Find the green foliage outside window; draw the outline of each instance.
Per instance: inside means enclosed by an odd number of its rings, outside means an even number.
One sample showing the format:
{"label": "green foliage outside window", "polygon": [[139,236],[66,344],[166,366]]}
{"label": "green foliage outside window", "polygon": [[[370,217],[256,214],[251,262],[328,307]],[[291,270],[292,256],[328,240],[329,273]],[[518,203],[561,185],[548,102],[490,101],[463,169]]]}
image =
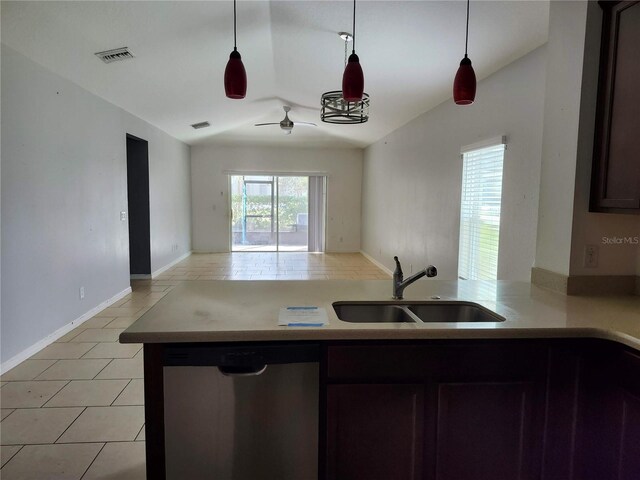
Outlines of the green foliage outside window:
{"label": "green foliage outside window", "polygon": [[[279,224],[281,232],[288,231],[294,231],[297,220],[297,213],[308,213],[308,204],[306,196],[282,195],[279,196],[279,209],[274,205],[274,215],[279,214]],[[246,215],[265,215],[266,217],[248,219],[247,226],[247,231],[271,231],[271,203],[272,199],[271,195],[252,195],[247,198],[246,211]],[[233,232],[242,232],[242,194],[232,194]],[[274,223],[273,228],[275,232],[276,220],[274,216]]]}

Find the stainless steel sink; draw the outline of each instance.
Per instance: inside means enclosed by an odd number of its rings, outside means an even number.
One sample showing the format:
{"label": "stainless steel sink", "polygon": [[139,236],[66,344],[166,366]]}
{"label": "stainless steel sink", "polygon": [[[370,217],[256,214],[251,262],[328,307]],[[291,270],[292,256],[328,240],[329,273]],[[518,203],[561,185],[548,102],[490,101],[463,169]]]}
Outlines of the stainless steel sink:
{"label": "stainless steel sink", "polygon": [[431,302],[427,303],[415,304],[406,307],[422,321],[426,323],[437,322],[502,322],[506,319],[479,305],[467,302]]}
{"label": "stainless steel sink", "polygon": [[403,307],[390,304],[364,304],[346,303],[338,302],[333,304],[334,309],[337,315],[341,320],[354,323],[415,323],[419,320]]}
{"label": "stainless steel sink", "polygon": [[403,302],[345,302],[337,302],[332,305],[339,319],[346,322],[359,323],[434,323],[438,322],[449,323],[472,322],[503,322],[504,318],[480,305],[471,302],[449,301]]}

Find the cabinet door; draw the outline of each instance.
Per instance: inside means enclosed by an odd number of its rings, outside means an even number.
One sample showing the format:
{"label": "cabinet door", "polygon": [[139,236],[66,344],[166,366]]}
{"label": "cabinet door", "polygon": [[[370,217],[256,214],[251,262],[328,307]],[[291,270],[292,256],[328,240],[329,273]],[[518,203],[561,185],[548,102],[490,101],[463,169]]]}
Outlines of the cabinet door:
{"label": "cabinet door", "polygon": [[420,385],[331,385],[327,386],[326,452],[327,469],[326,478],[333,480],[389,480],[393,479],[416,480],[422,478],[424,387]]}
{"label": "cabinet door", "polygon": [[533,403],[534,384],[530,382],[467,382],[463,383],[442,383],[437,386],[437,409],[435,413],[435,449],[432,453],[435,457],[429,463],[436,471],[427,477],[442,480],[472,479],[477,480],[515,480],[533,477],[531,463],[532,453],[537,447],[539,430],[535,432]]}
{"label": "cabinet door", "polygon": [[636,480],[640,478],[640,356],[614,344],[606,344],[585,356],[579,403],[580,412],[577,429],[577,460],[574,467],[575,473],[574,478],[582,480]]}
{"label": "cabinet door", "polygon": [[592,175],[591,210],[605,212],[640,213],[640,137],[637,132],[640,113],[640,61],[640,1],[623,1],[621,2],[601,2],[604,12],[600,75],[598,98],[598,112],[596,122],[596,137]]}

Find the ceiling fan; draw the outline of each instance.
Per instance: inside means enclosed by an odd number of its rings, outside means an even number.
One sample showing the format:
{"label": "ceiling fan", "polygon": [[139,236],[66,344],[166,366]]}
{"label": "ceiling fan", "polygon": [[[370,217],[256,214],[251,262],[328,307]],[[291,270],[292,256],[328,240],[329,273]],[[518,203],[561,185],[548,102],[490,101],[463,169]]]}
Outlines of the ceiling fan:
{"label": "ceiling fan", "polygon": [[291,134],[294,125],[317,126],[315,123],[305,122],[294,122],[290,120],[287,113],[291,110],[291,106],[282,106],[285,112],[285,116],[283,120],[279,122],[263,123],[255,124],[255,126],[278,125],[283,130],[285,134]]}

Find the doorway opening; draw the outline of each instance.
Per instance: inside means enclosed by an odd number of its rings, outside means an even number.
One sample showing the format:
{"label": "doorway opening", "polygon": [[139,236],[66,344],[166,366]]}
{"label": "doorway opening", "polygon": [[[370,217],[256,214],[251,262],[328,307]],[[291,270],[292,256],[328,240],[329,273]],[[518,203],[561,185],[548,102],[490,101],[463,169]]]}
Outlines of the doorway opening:
{"label": "doorway opening", "polygon": [[148,142],[127,133],[126,139],[127,161],[127,185],[128,207],[130,274],[131,279],[150,278],[151,274],[150,211],[149,188],[149,173]]}
{"label": "doorway opening", "polygon": [[236,252],[324,252],[325,176],[273,175],[230,175],[231,209],[231,250]]}

